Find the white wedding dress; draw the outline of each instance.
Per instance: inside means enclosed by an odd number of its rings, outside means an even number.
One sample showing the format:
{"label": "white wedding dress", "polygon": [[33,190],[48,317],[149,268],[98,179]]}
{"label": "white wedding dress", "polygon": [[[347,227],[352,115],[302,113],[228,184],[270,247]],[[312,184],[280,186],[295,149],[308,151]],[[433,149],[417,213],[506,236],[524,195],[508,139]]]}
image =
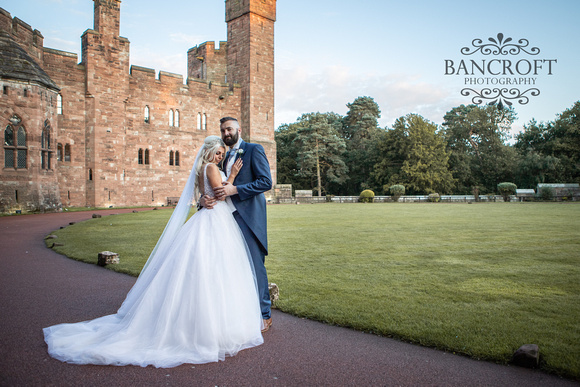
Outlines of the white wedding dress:
{"label": "white wedding dress", "polygon": [[[238,351],[262,344],[263,340],[261,333],[262,321],[254,275],[243,236],[227,204],[223,201],[217,203],[212,210],[202,209],[193,215],[181,228],[178,234],[160,257],[153,264],[148,262],[117,314],[102,317],[94,320],[70,324],[61,324],[43,329],[50,356],[59,360],[76,364],[123,365],[153,366],[167,368],[186,363],[206,363],[224,360],[225,356],[234,356]],[[205,194],[214,195],[204,170]]]}

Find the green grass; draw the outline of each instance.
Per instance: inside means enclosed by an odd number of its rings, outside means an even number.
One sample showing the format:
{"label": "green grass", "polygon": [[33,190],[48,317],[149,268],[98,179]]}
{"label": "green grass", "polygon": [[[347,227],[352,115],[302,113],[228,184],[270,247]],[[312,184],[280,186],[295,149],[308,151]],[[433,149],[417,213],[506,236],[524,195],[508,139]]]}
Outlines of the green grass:
{"label": "green grass", "polygon": [[[516,349],[523,344],[534,343],[540,347],[542,369],[569,377],[580,378],[580,206],[576,204],[550,203],[404,204],[334,204],[268,206],[270,255],[266,259],[270,282],[276,282],[280,289],[279,309],[299,316],[387,336],[501,363],[507,363]],[[110,265],[111,269],[138,274],[171,212],[151,211],[93,219],[55,232],[63,246],[58,251],[74,258],[96,262],[97,251],[110,250],[121,253],[121,265]]]}

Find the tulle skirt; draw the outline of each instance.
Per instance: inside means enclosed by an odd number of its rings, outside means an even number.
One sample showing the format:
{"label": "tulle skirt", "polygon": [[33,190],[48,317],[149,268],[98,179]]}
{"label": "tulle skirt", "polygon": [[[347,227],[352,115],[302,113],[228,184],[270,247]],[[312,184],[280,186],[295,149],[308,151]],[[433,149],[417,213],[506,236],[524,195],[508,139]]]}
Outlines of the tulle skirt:
{"label": "tulle skirt", "polygon": [[[130,294],[118,313],[88,321],[70,324],[61,324],[43,329],[50,356],[59,360],[75,364],[131,365],[163,367],[172,367],[185,363],[199,364],[224,360],[225,356],[235,356],[238,351],[262,344],[261,326],[262,322],[255,279],[243,236],[227,205],[221,201],[211,210],[201,209],[185,224],[158,264],[147,266],[141,274]],[[148,278],[145,284],[139,282],[141,278]]]}

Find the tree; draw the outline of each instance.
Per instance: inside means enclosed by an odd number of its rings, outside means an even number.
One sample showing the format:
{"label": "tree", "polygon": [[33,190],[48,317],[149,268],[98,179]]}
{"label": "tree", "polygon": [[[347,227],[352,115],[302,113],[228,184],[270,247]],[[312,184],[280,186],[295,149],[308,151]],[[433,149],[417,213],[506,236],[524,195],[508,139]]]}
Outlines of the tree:
{"label": "tree", "polygon": [[493,193],[498,182],[512,180],[517,160],[517,153],[506,143],[509,131],[516,115],[512,108],[505,108],[501,109],[494,105],[479,106],[475,105],[462,105],[453,109],[445,114],[443,126],[447,149],[450,153],[450,168],[456,181],[456,191],[469,194],[476,185]]}
{"label": "tree", "polygon": [[528,184],[532,183],[536,184],[549,181],[556,182],[580,182],[580,124],[580,101],[576,101],[572,107],[564,111],[554,122],[538,123],[534,120],[524,127],[524,131],[518,134],[514,146],[521,155],[523,160],[520,166],[518,176]]}
{"label": "tree", "polygon": [[404,183],[411,193],[450,192],[454,184],[452,175],[448,168],[449,155],[445,148],[445,141],[439,133],[435,124],[426,120],[422,116],[415,114],[410,114],[396,120],[392,130],[388,131],[378,149],[386,151],[380,154],[382,158],[375,166],[374,176],[377,180],[393,184]]}
{"label": "tree", "polygon": [[342,183],[346,180],[348,169],[342,158],[345,151],[344,141],[331,123],[335,121],[336,117],[335,113],[309,113],[301,116],[297,123],[290,125],[293,135],[291,145],[296,151],[296,177],[309,178],[311,182],[315,182],[315,188],[322,197],[322,189],[327,190],[328,182]]}
{"label": "tree", "polygon": [[382,131],[378,126],[378,120],[380,117],[380,109],[376,102],[370,97],[358,97],[351,103],[346,104],[349,109],[344,119],[341,131],[341,136],[345,140],[347,152],[345,161],[350,172],[348,180],[343,192],[340,193],[353,195],[358,194],[362,190],[369,188],[375,189],[380,188],[373,182],[371,174],[372,173],[374,164],[378,161],[378,155],[376,149]]}

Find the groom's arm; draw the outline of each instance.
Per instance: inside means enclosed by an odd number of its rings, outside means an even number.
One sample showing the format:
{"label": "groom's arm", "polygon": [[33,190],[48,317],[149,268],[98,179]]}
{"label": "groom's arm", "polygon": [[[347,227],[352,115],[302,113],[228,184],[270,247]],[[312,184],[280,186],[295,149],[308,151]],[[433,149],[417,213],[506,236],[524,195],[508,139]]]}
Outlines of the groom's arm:
{"label": "groom's arm", "polygon": [[269,164],[263,146],[258,144],[254,144],[254,148],[250,155],[252,155],[251,164],[253,180],[251,182],[244,184],[238,184],[236,187],[238,196],[242,201],[272,189],[272,181]]}

